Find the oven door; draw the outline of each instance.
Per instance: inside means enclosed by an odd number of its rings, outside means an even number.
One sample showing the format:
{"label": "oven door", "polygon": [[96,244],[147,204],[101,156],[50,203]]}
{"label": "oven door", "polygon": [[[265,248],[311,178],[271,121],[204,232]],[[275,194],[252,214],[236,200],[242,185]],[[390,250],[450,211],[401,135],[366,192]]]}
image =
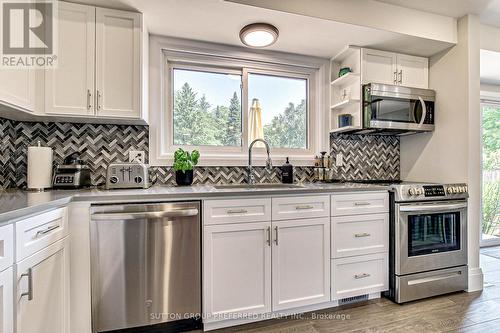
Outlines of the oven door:
{"label": "oven door", "polygon": [[395,275],[401,275],[422,272],[467,264],[467,201],[445,201],[429,203],[396,203],[395,218]]}

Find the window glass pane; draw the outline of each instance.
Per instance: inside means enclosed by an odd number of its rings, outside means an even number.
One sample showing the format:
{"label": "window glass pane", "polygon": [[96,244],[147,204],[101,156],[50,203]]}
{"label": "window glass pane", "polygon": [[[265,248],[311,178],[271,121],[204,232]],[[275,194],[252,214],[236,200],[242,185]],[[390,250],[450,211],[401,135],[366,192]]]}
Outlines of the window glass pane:
{"label": "window glass pane", "polygon": [[[257,138],[263,134],[271,147],[280,148],[307,148],[307,80],[305,79],[255,74],[248,74],[249,120],[250,140]],[[259,112],[255,112],[256,107],[260,106],[260,117]],[[261,121],[262,125],[259,125],[259,117]]]}
{"label": "window glass pane", "polygon": [[500,105],[492,104],[482,104],[482,139],[483,143],[482,162],[483,173],[482,196],[482,240],[492,240],[496,238],[500,240]]}
{"label": "window glass pane", "polygon": [[173,105],[173,145],[220,146],[241,146],[242,125],[241,120],[241,75],[208,72],[173,68],[173,79],[174,96]]}

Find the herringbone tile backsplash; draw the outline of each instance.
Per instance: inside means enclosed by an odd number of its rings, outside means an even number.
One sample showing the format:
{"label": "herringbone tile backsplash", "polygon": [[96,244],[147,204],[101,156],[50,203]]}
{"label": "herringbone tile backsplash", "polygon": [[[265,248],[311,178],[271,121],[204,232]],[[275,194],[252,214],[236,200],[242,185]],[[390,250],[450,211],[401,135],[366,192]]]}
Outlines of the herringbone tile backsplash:
{"label": "herringbone tile backsplash", "polygon": [[[26,188],[27,147],[40,141],[42,145],[52,147],[54,151],[54,165],[62,163],[64,157],[75,151],[81,152],[82,159],[88,163],[92,171],[92,184],[98,185],[104,182],[106,168],[109,163],[128,160],[128,150],[142,150],[148,153],[149,147],[149,131],[147,126],[111,125],[64,123],[20,122],[0,118],[1,147],[0,152],[0,188]],[[334,156],[338,152],[342,152],[344,157],[344,166],[337,169],[338,178],[342,180],[399,180],[399,139],[395,137],[347,135],[331,136],[331,149]],[[246,172],[245,167],[196,167],[194,183],[222,184],[227,183],[244,183]],[[170,185],[175,185],[174,172],[170,166],[155,166],[150,169],[152,182]],[[255,167],[256,180],[262,182],[280,182],[280,168],[275,166],[270,172],[261,167]],[[297,181],[309,182],[313,180],[313,169],[309,167],[295,167],[295,177]]]}

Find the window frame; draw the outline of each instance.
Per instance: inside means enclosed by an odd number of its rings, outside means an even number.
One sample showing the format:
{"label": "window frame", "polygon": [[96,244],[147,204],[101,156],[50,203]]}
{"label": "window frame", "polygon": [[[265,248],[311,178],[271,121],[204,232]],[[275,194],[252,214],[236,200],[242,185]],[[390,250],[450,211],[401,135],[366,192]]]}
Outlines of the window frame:
{"label": "window frame", "polygon": [[[173,161],[173,153],[179,147],[186,148],[190,150],[199,148],[201,153],[199,166],[245,166],[248,162],[248,89],[242,89],[241,99],[242,109],[242,147],[203,146],[173,146],[173,89],[170,89],[173,75],[172,67],[200,70],[208,72],[225,71],[242,71],[242,82],[244,86],[248,84],[248,73],[287,77],[295,77],[307,79],[307,103],[308,121],[307,137],[308,149],[271,148],[273,163],[277,165],[289,157],[294,165],[311,166],[318,151],[327,150],[329,145],[329,135],[328,131],[329,113],[321,110],[328,106],[328,79],[329,63],[327,59],[273,52],[250,52],[244,48],[201,42],[189,41],[166,37],[152,36],[150,40],[150,139],[149,161],[151,165],[171,165]],[[264,165],[267,157],[264,148],[255,147],[253,153],[254,165]]]}

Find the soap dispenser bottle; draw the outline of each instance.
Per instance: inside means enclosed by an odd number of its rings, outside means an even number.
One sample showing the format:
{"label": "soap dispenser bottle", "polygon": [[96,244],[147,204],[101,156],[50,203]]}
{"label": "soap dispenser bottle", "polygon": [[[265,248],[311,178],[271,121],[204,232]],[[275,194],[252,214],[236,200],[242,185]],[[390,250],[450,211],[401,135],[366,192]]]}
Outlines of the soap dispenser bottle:
{"label": "soap dispenser bottle", "polygon": [[285,164],[281,167],[282,175],[282,183],[293,183],[294,181],[294,176],[293,165],[289,163],[289,159],[287,156]]}

